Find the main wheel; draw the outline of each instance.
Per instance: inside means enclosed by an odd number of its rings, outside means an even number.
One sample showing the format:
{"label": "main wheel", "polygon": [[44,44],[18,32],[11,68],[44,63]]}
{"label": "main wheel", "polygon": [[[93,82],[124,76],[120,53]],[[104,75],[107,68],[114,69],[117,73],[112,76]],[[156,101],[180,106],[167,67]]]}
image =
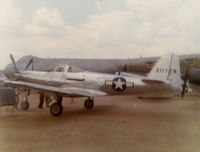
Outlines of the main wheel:
{"label": "main wheel", "polygon": [[89,110],[93,108],[94,104],[93,100],[89,99],[86,99],[84,103],[85,108]]}
{"label": "main wheel", "polygon": [[57,103],[53,103],[50,108],[50,111],[53,116],[60,116],[58,115],[62,114],[63,110],[63,106],[61,104]]}
{"label": "main wheel", "polygon": [[28,110],[30,105],[29,105],[28,101],[23,101],[21,104],[21,109],[26,110]]}

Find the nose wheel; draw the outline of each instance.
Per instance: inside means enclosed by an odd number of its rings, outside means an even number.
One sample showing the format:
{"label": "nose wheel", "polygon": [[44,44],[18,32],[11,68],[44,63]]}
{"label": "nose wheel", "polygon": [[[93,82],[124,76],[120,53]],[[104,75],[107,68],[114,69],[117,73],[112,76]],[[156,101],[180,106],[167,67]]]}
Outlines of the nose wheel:
{"label": "nose wheel", "polygon": [[29,102],[27,101],[23,101],[21,104],[21,109],[26,110],[28,110],[30,105],[29,106]]}
{"label": "nose wheel", "polygon": [[84,107],[88,110],[92,109],[94,107],[94,103],[93,98],[89,98],[87,99],[86,99],[84,103]]}
{"label": "nose wheel", "polygon": [[21,104],[21,109],[26,110],[28,110],[30,106],[29,101],[28,103],[28,98],[29,97],[25,96],[25,102],[24,100]]}

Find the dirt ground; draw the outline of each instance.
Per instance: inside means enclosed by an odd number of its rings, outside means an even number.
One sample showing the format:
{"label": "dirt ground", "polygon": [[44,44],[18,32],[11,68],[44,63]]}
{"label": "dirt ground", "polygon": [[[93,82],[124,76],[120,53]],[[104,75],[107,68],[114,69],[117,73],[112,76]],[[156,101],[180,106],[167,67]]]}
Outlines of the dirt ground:
{"label": "dirt ground", "polygon": [[200,96],[186,96],[183,100],[179,97],[175,97],[170,99],[137,99],[136,97],[128,96],[124,97],[120,96],[95,98],[95,107],[90,111],[85,110],[83,106],[83,99],[76,99],[74,104],[70,104],[70,99],[65,99],[64,104],[64,111],[62,115],[58,117],[52,116],[49,111],[49,108],[37,109],[38,100],[38,96],[32,96],[30,99],[31,108],[27,111],[4,107],[0,111],[0,152],[61,152],[65,151],[74,152],[129,152],[133,151],[138,152],[200,152]]}

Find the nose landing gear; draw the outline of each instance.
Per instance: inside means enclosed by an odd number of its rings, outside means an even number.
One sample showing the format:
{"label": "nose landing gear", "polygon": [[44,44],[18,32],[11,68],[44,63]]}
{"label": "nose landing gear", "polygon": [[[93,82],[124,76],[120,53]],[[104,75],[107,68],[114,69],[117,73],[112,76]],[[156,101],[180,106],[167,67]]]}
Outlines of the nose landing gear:
{"label": "nose landing gear", "polygon": [[25,96],[25,101],[21,102],[21,109],[26,110],[28,110],[30,106],[29,101],[28,103],[28,98],[29,97]]}
{"label": "nose landing gear", "polygon": [[21,104],[21,109],[26,110],[28,110],[30,105],[28,101],[23,101]]}

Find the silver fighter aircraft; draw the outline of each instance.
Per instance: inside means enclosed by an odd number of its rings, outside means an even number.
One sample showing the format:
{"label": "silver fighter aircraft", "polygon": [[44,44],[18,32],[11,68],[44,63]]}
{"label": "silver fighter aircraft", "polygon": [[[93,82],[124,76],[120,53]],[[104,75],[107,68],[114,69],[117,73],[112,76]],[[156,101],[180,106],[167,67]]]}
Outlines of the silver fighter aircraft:
{"label": "silver fighter aircraft", "polygon": [[64,65],[60,65],[55,67],[54,71],[50,72],[28,71],[20,71],[17,67],[14,58],[10,56],[13,64],[14,72],[10,74],[10,71],[4,71],[5,76],[9,77],[9,81],[5,81],[5,85],[22,89],[25,93],[25,100],[22,104],[23,109],[27,109],[29,106],[28,99],[27,97],[31,89],[49,96],[56,101],[50,107],[50,111],[53,116],[59,116],[63,111],[62,101],[63,97],[87,97],[84,103],[85,109],[92,109],[94,105],[94,97],[100,96],[113,95],[126,95],[131,94],[140,97],[170,97],[181,93],[181,83],[180,68],[179,59],[176,55],[172,53],[168,53],[160,58],[146,77],[138,75],[119,74],[108,74],[85,71],[71,66]]}

